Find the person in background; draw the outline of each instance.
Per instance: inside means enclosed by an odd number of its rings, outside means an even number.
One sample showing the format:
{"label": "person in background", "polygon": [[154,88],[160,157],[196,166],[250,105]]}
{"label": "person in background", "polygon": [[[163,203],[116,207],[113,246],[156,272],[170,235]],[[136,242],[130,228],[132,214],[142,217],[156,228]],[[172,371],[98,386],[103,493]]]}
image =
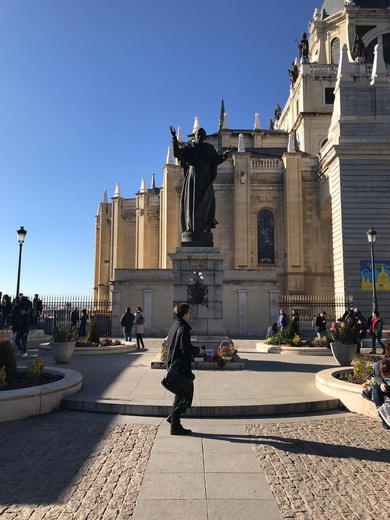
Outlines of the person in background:
{"label": "person in background", "polygon": [[12,304],[10,296],[7,294],[5,294],[2,299],[1,312],[2,312],[3,320],[3,329],[8,329],[12,324]]}
{"label": "person in background", "polygon": [[71,313],[70,319],[71,323],[71,328],[77,328],[80,320],[80,317],[78,307],[75,307],[75,308]]}
{"label": "person in background", "polygon": [[142,344],[142,349],[144,349],[145,348],[143,340],[144,328],[145,319],[143,315],[141,307],[137,307],[136,312],[134,316],[135,326],[135,330],[137,345],[137,349],[140,349]]}
{"label": "person in background", "polygon": [[27,310],[22,305],[18,311],[18,322],[16,326],[16,330],[15,343],[19,349],[21,357],[27,357],[27,338],[29,330],[30,324],[30,317]]}
{"label": "person in background", "polygon": [[279,330],[283,330],[283,329],[287,328],[289,321],[287,316],[283,309],[280,309],[278,320],[278,324]]}
{"label": "person in background", "polygon": [[382,354],[385,354],[385,346],[382,340],[382,336],[383,324],[382,320],[378,311],[372,311],[371,316],[368,321],[368,327],[369,333],[372,338],[372,349],[370,354],[376,354],[376,342],[382,347]]}
{"label": "person in background", "polygon": [[[374,377],[376,381],[376,385],[373,386],[372,391],[372,397],[374,402],[377,409],[385,402],[385,398],[390,396],[390,358],[383,358],[376,363],[374,367]],[[383,427],[386,429],[390,429],[390,428],[380,415]]]}
{"label": "person in background", "polygon": [[39,299],[38,294],[35,294],[32,303],[31,320],[31,324],[34,331],[37,327],[37,323],[40,318],[43,309],[43,305],[41,299]]}
{"label": "person in background", "polygon": [[291,312],[291,316],[289,325],[289,329],[292,334],[297,334],[298,336],[300,332],[299,329],[299,315],[296,309],[292,309]]}
{"label": "person in background", "polygon": [[122,316],[120,320],[120,322],[123,328],[124,340],[127,341],[131,341],[131,333],[134,321],[134,316],[131,312],[131,308],[129,307],[128,307],[125,312]]}
{"label": "person in background", "polygon": [[267,339],[271,337],[278,332],[278,325],[275,321],[273,324],[268,327],[266,338]]}
{"label": "person in background", "polygon": [[80,321],[79,334],[80,337],[82,337],[86,336],[86,332],[87,326],[88,317],[87,310],[85,309],[83,309]]}
{"label": "person in background", "polygon": [[317,336],[319,339],[325,336],[326,332],[326,326],[327,322],[326,320],[326,316],[327,312],[323,311],[317,315],[315,323],[315,329]]}

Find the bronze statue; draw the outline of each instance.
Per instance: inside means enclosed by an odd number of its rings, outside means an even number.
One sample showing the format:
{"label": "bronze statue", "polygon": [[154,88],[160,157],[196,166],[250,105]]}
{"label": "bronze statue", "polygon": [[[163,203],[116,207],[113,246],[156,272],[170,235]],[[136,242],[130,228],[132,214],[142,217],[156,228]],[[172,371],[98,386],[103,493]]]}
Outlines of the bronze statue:
{"label": "bronze statue", "polygon": [[215,228],[217,223],[215,216],[215,198],[213,186],[213,182],[217,174],[217,167],[227,159],[231,149],[230,145],[221,156],[210,143],[205,143],[206,133],[204,129],[200,128],[195,132],[193,140],[186,143],[178,143],[175,129],[172,125],[170,129],[172,136],[174,157],[178,158],[184,171],[184,181],[181,196],[180,219],[180,227],[182,235],[182,246],[195,247],[202,246],[213,247],[213,239],[211,229]]}
{"label": "bronze statue", "polygon": [[353,59],[361,58],[365,59],[366,55],[366,47],[363,42],[361,38],[358,34],[357,35],[356,33],[352,51],[352,55]]}
{"label": "bronze statue", "polygon": [[290,68],[288,71],[291,82],[294,84],[298,78],[299,74],[299,69],[295,62],[292,62],[292,67],[291,71]]}
{"label": "bronze statue", "polygon": [[309,54],[309,45],[306,33],[302,33],[300,43],[298,44],[299,54],[301,58],[303,63],[307,63],[308,58]]}

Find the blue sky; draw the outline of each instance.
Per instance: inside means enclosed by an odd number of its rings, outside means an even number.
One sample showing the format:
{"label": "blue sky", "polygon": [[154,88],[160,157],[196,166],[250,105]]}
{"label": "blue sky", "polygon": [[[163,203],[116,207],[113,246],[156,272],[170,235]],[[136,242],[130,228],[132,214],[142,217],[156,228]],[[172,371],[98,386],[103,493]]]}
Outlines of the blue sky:
{"label": "blue sky", "polygon": [[91,295],[93,286],[94,239],[94,216],[106,187],[111,198],[119,181],[123,197],[134,197],[144,176],[149,187],[153,172],[159,187],[162,181],[162,169],[170,142],[169,125],[182,126],[184,136],[191,132],[195,115],[209,134],[217,131],[221,99],[224,99],[230,129],[253,128],[255,113],[259,113],[262,128],[268,128],[277,102],[284,106],[289,94],[288,69],[297,55],[297,43],[312,17],[315,7],[321,7],[321,2],[280,0],[275,2],[218,0],[190,2],[145,0],[1,0],[0,5],[0,210],[2,215],[0,233],[0,292],[15,294],[19,248],[15,231],[22,225],[27,231],[23,252],[20,290],[26,294]]}

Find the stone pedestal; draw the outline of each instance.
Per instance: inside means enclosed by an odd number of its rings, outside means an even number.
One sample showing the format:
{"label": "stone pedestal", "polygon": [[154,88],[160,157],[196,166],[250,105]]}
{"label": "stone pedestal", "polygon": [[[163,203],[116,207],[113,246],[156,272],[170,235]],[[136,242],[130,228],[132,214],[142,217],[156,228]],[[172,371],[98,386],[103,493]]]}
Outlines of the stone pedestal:
{"label": "stone pedestal", "polygon": [[205,348],[212,348],[216,349],[225,337],[225,329],[223,325],[223,287],[224,259],[220,252],[219,248],[211,247],[178,247],[175,253],[169,255],[172,261],[173,287],[173,306],[181,302],[189,302],[188,286],[194,277],[194,272],[201,272],[203,276],[203,284],[208,290],[206,297],[208,301],[204,304],[190,304],[190,324],[192,328],[192,343],[198,346],[205,344]]}

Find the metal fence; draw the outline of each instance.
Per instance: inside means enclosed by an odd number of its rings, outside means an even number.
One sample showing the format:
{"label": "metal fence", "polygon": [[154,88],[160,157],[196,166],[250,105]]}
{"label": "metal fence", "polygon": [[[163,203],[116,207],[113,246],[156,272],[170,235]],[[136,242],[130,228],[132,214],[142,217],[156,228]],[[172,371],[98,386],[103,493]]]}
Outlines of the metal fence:
{"label": "metal fence", "polygon": [[[99,331],[99,336],[107,336],[111,335],[112,308],[109,300],[95,300],[90,296],[45,296],[41,296],[43,310],[38,319],[37,328],[44,330],[45,334],[52,335],[56,326],[69,330],[71,329],[71,324],[70,317],[73,310],[77,308],[81,316],[82,309],[86,309],[88,317],[88,324],[92,319],[96,321]],[[34,297],[30,297],[31,302]]]}
{"label": "metal fence", "polygon": [[311,322],[313,318],[323,311],[327,312],[327,321],[335,321],[342,316],[347,309],[353,307],[353,296],[348,296],[338,297],[330,295],[279,295],[279,301],[278,299],[279,308],[284,310],[289,317],[291,314],[291,310],[295,309],[299,316],[300,322]]}

